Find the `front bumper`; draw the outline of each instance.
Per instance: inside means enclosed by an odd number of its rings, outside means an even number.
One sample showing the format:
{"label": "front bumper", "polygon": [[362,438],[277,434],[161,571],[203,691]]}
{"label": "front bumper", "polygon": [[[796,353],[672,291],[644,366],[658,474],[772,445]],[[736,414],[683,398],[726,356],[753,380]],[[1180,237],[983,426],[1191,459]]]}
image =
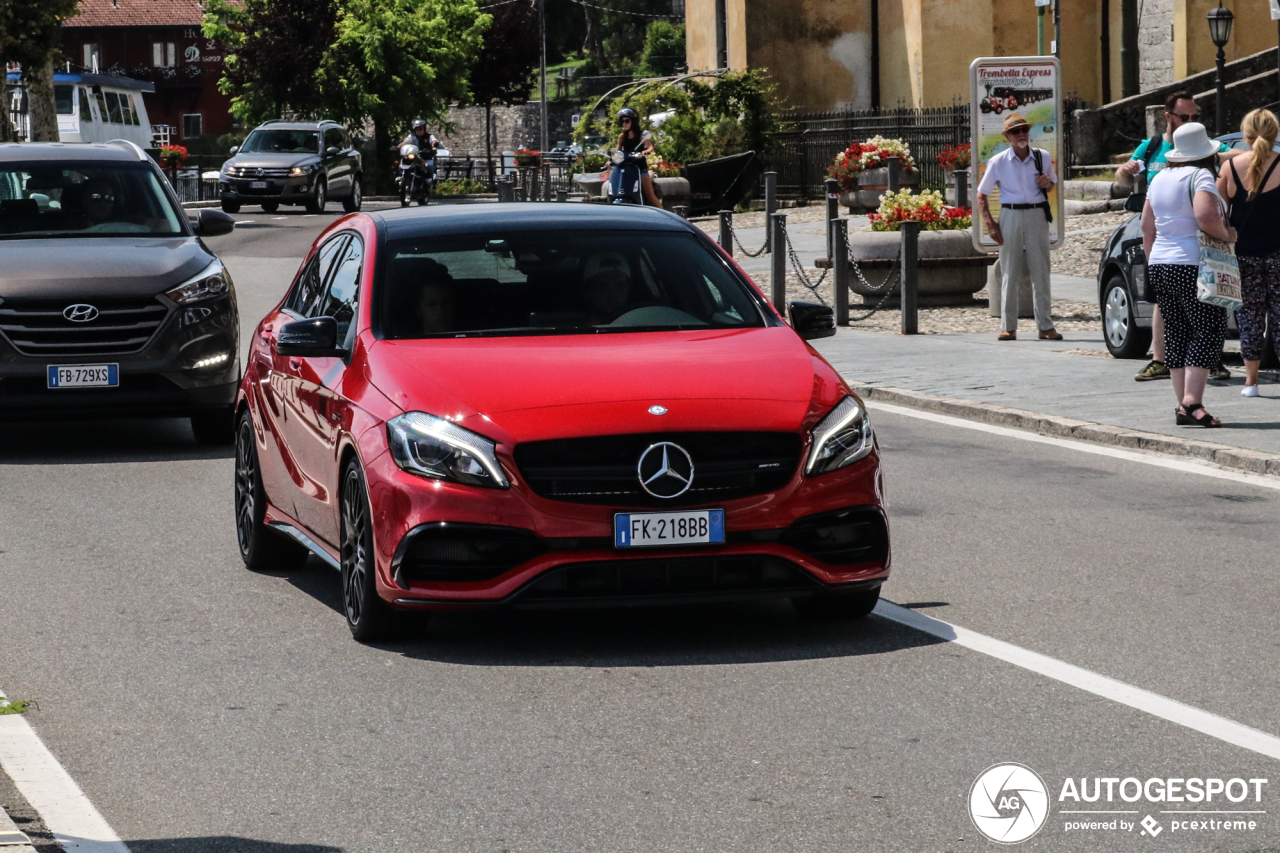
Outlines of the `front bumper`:
{"label": "front bumper", "polygon": [[[30,355],[22,353],[0,334],[0,421],[37,420],[70,416],[115,417],[181,417],[205,410],[227,408],[234,404],[240,375],[238,352],[238,314],[234,300],[230,295],[185,307],[168,303],[170,311],[142,350],[127,354]],[[119,387],[109,388],[76,388],[54,389],[47,388],[48,367],[55,364],[119,364]],[[206,367],[196,367],[196,362],[226,353],[226,360]]]}
{"label": "front bumper", "polygon": [[[273,201],[283,203],[303,203],[313,190],[314,175],[282,177],[257,177],[233,178],[223,175],[219,179],[220,200],[252,204],[264,201]],[[262,188],[253,188],[253,183],[263,183],[267,185]]]}

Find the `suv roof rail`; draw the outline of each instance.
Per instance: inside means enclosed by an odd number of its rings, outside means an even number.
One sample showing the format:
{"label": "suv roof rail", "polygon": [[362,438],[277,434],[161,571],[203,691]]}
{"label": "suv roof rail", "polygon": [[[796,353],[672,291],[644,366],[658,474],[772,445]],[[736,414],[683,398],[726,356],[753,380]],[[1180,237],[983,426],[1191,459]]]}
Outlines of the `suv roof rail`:
{"label": "suv roof rail", "polygon": [[123,139],[111,139],[106,144],[112,145],[117,145],[128,150],[132,150],[140,161],[147,161],[149,158],[145,151],[135,143],[131,141]]}
{"label": "suv roof rail", "polygon": [[313,120],[307,119],[269,119],[262,122],[258,127],[279,123],[302,124],[315,124],[320,125],[327,124],[342,125],[334,120],[328,119]]}

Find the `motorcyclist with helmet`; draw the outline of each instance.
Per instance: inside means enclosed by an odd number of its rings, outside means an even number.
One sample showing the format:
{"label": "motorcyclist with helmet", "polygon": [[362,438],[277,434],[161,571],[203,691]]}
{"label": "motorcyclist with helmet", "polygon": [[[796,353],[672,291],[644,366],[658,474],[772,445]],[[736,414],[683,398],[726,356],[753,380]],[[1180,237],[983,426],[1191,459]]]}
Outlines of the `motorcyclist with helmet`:
{"label": "motorcyclist with helmet", "polygon": [[[639,152],[647,157],[655,152],[653,143],[640,129],[640,119],[637,111],[629,107],[624,107],[617,115],[622,128],[617,141],[616,148],[627,153]],[[652,180],[645,159],[640,159],[637,164],[641,175],[643,192],[648,205],[661,208],[661,203],[654,192]]]}
{"label": "motorcyclist with helmet", "polygon": [[432,134],[428,133],[425,120],[415,120],[412,125],[411,132],[399,145],[412,144],[418,146],[421,152],[433,152],[439,148],[439,140]]}

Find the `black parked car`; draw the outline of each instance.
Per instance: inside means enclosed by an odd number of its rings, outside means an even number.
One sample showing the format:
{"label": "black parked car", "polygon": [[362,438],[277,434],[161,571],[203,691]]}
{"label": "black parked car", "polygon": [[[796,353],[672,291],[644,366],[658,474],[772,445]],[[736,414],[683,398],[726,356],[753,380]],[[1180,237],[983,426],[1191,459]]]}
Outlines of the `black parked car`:
{"label": "black parked car", "polygon": [[231,149],[232,158],[223,164],[220,175],[220,194],[222,210],[237,214],[243,204],[259,204],[265,211],[274,212],[282,205],[305,205],[309,213],[323,212],[329,199],[341,200],[345,212],[359,211],[362,201],[362,161],[346,131],[333,121],[307,122],[269,121],[254,129],[240,146]]}
{"label": "black parked car", "polygon": [[[1105,343],[1115,358],[1142,358],[1149,351],[1154,304],[1145,299],[1146,263],[1143,251],[1140,215],[1136,214],[1118,227],[1106,243],[1102,253],[1097,277]],[[1234,149],[1247,149],[1241,134],[1237,132],[1224,135],[1217,140]],[[1234,313],[1229,315],[1229,329],[1236,330]],[[1280,153],[1280,142],[1274,149]]]}
{"label": "black parked car", "polygon": [[13,420],[154,416],[189,416],[196,439],[206,443],[228,443],[232,437],[232,407],[240,374],[238,354],[238,313],[233,285],[221,263],[200,238],[230,233],[235,222],[222,211],[202,209],[197,223],[190,222],[157,164],[133,143],[118,141],[104,144],[54,143],[0,144],[0,419]]}

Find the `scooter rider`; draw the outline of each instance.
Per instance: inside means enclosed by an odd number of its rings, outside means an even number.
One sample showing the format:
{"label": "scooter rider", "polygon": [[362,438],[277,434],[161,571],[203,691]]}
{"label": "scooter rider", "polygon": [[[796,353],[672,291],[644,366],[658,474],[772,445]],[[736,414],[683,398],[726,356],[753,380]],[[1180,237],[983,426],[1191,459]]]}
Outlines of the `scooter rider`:
{"label": "scooter rider", "polygon": [[411,133],[402,141],[400,145],[411,144],[416,145],[423,153],[434,152],[439,146],[439,140],[432,134],[428,133],[425,120],[415,120],[412,125]]}
{"label": "scooter rider", "polygon": [[[617,142],[616,148],[626,153],[638,152],[646,157],[654,153],[654,147],[651,140],[643,136],[639,126],[640,122],[638,113],[630,107],[625,107],[617,113],[622,129]],[[661,208],[661,203],[657,198],[653,188],[652,180],[645,160],[640,160],[637,164],[641,175],[643,192],[648,205]]]}

